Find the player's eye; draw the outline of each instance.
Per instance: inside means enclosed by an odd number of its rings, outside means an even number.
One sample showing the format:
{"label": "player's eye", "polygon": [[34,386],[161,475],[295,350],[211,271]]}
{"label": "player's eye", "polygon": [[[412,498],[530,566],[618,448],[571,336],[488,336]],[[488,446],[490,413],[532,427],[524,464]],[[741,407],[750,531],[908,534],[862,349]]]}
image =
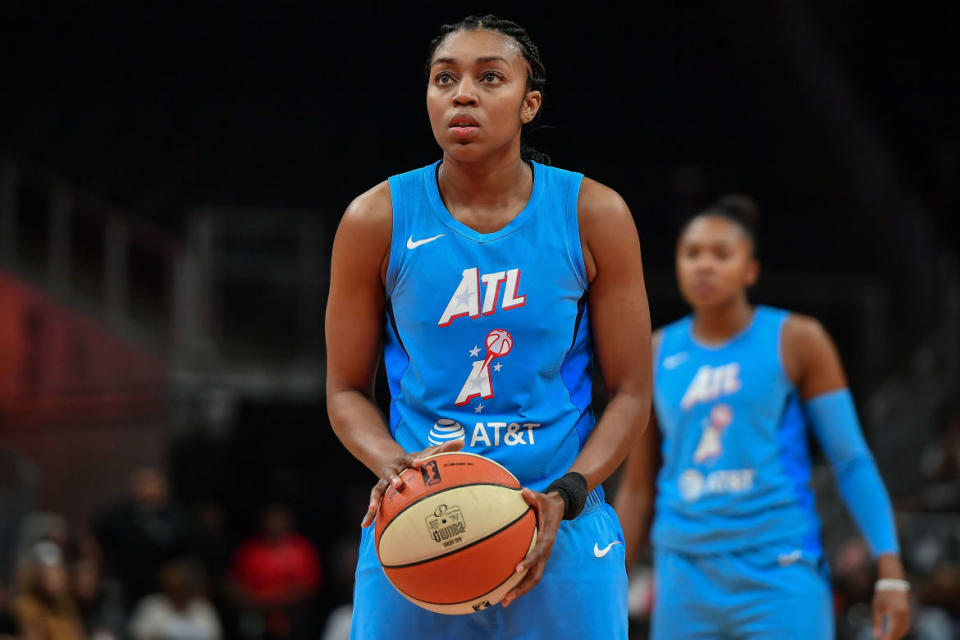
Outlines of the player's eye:
{"label": "player's eye", "polygon": [[447,71],[441,71],[434,76],[434,80],[436,84],[441,85],[446,85],[452,83],[454,79],[453,75]]}
{"label": "player's eye", "polygon": [[483,82],[489,83],[501,81],[503,77],[499,74],[491,71],[488,71],[481,74],[480,79]]}
{"label": "player's eye", "polygon": [[713,252],[716,258],[720,260],[726,260],[731,257],[732,253],[727,247],[716,247]]}

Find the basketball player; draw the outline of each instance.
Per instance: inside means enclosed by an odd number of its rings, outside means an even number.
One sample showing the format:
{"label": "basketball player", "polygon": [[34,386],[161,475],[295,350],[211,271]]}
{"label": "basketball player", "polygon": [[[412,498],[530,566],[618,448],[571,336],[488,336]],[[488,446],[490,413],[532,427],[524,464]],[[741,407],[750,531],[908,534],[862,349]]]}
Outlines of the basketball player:
{"label": "basketball player", "polygon": [[[522,133],[539,114],[546,75],[538,51],[525,31],[513,22],[488,16],[445,26],[432,45],[427,71],[427,108],[433,133],[443,153],[441,161],[391,178],[357,198],[346,210],[334,242],[326,331],[328,354],[327,398],[331,423],[345,447],[379,477],[364,520],[356,578],[352,639],[626,639],[626,585],[621,528],[614,512],[605,502],[600,484],[621,463],[650,413],[649,319],[637,231],[625,202],[614,191],[579,174],[549,167],[522,145]],[[399,474],[428,454],[460,449],[496,459],[518,477],[538,518],[538,544],[516,570],[527,574],[498,606],[465,616],[443,616],[413,606],[391,587],[378,564],[371,525],[386,487],[404,487]],[[612,399],[598,422],[591,411],[591,357],[595,348]],[[373,404],[372,389],[381,343],[391,392],[390,416],[386,423]]]}
{"label": "basketball player", "polygon": [[873,607],[875,635],[886,640],[902,638],[909,626],[908,597],[888,495],[863,438],[840,360],[828,334],[815,319],[748,303],[746,291],[758,278],[754,231],[755,209],[749,199],[730,195],[693,218],[683,229],[677,247],[676,267],[680,290],[694,314],[658,330],[653,337],[655,414],[629,459],[614,503],[623,520],[629,565],[646,539],[653,518],[652,539],[655,552],[656,599],[651,632],[656,640],[679,638],[803,640],[832,638],[834,633],[829,585],[811,489],[807,429],[811,429],[835,470],[841,495],[875,555],[878,576]]}

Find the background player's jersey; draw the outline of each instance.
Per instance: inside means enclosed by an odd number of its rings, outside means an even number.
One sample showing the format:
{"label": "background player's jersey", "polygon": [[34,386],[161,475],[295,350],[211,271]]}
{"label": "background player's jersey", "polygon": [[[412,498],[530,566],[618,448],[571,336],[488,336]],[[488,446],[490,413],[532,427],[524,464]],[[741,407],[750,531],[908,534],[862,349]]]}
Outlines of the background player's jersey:
{"label": "background player's jersey", "polygon": [[781,359],[780,338],[787,312],[758,306],[749,326],[722,346],[712,347],[699,344],[693,339],[691,315],[664,328],[654,366],[654,400],[661,431],[663,464],[657,480],[656,520],[653,529],[654,545],[687,553],[715,553],[752,547],[777,541],[794,542],[798,552],[819,553],[819,524],[809,483],[810,463],[806,423],[796,389],[787,376]]}
{"label": "background player's jersey", "polygon": [[465,440],[464,450],[490,457],[510,469],[525,486],[540,490],[568,470],[595,423],[589,404],[591,396],[591,347],[586,300],[587,282],[579,236],[577,202],[582,175],[534,163],[533,189],[526,208],[501,230],[483,235],[458,222],[443,205],[435,179],[439,162],[389,179],[393,208],[393,234],[386,283],[386,319],[385,360],[391,396],[389,427],[395,439],[409,452],[460,437]]}

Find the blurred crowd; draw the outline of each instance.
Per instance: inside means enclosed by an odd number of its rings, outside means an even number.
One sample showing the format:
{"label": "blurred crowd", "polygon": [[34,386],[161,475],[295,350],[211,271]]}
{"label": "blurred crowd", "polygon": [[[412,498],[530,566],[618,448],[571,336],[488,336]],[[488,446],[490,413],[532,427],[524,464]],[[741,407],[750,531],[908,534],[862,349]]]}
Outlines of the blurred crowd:
{"label": "blurred crowd", "polygon": [[153,469],[140,469],[131,478],[129,498],[98,513],[91,531],[77,531],[57,513],[33,512],[23,520],[19,532],[14,571],[7,582],[0,581],[0,638],[30,640],[218,640],[222,638],[255,639],[345,638],[342,628],[343,611],[335,611],[329,633],[323,633],[328,609],[324,589],[324,574],[317,546],[297,530],[292,509],[281,503],[267,503],[260,512],[258,531],[236,541],[226,525],[222,507],[209,501],[187,510],[172,498],[165,474]]}

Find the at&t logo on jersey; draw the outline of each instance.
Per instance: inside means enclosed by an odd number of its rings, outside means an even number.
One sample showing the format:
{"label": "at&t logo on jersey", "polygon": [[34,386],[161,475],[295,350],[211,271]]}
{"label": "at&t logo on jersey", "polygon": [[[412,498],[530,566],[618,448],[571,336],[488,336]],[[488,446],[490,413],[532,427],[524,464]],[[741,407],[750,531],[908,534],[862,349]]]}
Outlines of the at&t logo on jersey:
{"label": "at&t logo on jersey", "polygon": [[739,376],[740,365],[737,361],[717,367],[706,365],[700,367],[687,389],[681,401],[681,407],[688,410],[696,404],[715,400],[722,396],[733,394],[740,390],[742,385]]}
{"label": "at&t logo on jersey", "polygon": [[441,444],[448,441],[462,439],[468,448],[487,448],[504,446],[511,447],[521,445],[536,445],[535,431],[541,427],[541,423],[526,422],[522,423],[514,422],[476,422],[474,426],[470,431],[468,440],[467,430],[459,422],[446,418],[439,418],[432,427],[428,436],[428,441],[432,444]]}
{"label": "at&t logo on jersey", "polygon": [[440,418],[432,427],[428,435],[428,441],[433,445],[439,445],[449,441],[464,439],[465,435],[465,431],[462,425],[453,420],[445,418]]}
{"label": "at&t logo on jersey", "polygon": [[735,494],[753,489],[756,472],[752,469],[716,470],[705,475],[697,469],[688,469],[681,474],[678,480],[678,490],[682,499],[687,502],[694,502],[705,496]]}

